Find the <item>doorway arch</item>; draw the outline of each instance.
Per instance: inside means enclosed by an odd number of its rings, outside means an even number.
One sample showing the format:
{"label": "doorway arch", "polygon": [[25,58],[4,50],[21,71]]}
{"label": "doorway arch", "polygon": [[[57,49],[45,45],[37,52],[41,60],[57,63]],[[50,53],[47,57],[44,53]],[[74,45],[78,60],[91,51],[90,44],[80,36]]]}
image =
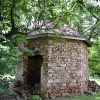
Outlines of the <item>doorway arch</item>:
{"label": "doorway arch", "polygon": [[36,55],[34,56],[30,56],[28,57],[28,61],[27,65],[28,63],[27,68],[27,85],[34,88],[40,88],[41,84],[41,68],[43,61],[43,57],[40,55]]}

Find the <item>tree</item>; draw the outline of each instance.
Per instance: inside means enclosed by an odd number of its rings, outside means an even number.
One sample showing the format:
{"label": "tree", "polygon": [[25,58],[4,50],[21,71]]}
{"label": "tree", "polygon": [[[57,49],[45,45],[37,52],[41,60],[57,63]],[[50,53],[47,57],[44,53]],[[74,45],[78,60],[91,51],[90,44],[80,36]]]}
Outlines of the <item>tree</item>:
{"label": "tree", "polygon": [[[64,24],[67,24],[77,29],[77,30],[86,34],[90,36],[88,37],[91,38],[91,36],[97,27],[100,21],[99,17],[100,13],[99,11],[100,9],[98,5],[96,6],[92,4],[91,4],[90,0],[53,0],[33,0],[35,1],[29,0],[6,0],[1,0],[0,6],[0,10],[1,32],[2,34],[2,30],[6,32],[7,31],[9,31],[8,34],[5,35],[10,37],[10,36],[18,34],[27,34],[28,30],[28,26],[29,27],[31,23],[33,23],[37,22],[38,25],[41,22],[48,20],[51,22],[53,22],[54,26],[60,26]],[[33,30],[41,28],[42,27],[32,27],[35,28],[31,30]],[[97,3],[100,1],[96,0],[96,4]],[[89,31],[87,33],[87,30],[89,27]],[[90,31],[91,28],[92,34]],[[89,26],[90,24],[90,28]],[[33,19],[35,20],[32,20]]]}
{"label": "tree", "polygon": [[[100,19],[99,17],[100,13],[100,9],[99,0],[76,0],[0,0],[0,42],[2,46],[6,46],[8,48],[10,54],[10,50],[17,49],[16,47],[20,40],[20,42],[26,41],[25,40],[25,38],[30,32],[35,31],[40,31],[42,30],[42,26],[44,26],[45,25],[41,23],[45,23],[43,22],[48,21],[48,23],[52,23],[52,28],[64,26],[62,25],[67,24],[69,25],[78,31],[86,35],[89,40],[93,39],[97,42],[99,41],[96,41],[98,37],[100,37],[99,31],[100,27]],[[2,55],[2,57],[6,58],[7,57]],[[12,53],[12,57],[13,55],[15,53]],[[93,2],[95,3],[91,3],[91,1]],[[48,26],[47,29],[49,29]],[[7,52],[6,50],[5,54]],[[96,51],[97,53],[99,52],[97,51]],[[30,27],[31,25],[31,29]],[[1,47],[0,49],[2,49]],[[91,55],[91,51],[90,54]],[[7,55],[9,55],[8,53]],[[89,57],[91,58],[91,56]],[[15,57],[16,59],[16,56]],[[91,64],[90,65],[91,67]]]}
{"label": "tree", "polygon": [[99,75],[100,77],[100,38],[99,38],[95,40],[94,39],[94,44],[89,50],[89,59],[90,73],[92,75]]}

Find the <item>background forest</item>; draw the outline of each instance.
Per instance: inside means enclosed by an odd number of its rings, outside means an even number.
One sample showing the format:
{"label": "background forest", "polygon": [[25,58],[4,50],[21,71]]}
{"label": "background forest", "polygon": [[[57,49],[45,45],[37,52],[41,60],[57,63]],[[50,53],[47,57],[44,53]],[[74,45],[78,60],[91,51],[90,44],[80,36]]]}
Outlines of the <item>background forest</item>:
{"label": "background forest", "polygon": [[[22,43],[27,41],[26,38],[29,33],[33,31],[42,31],[42,25],[40,23],[47,21],[49,22],[47,23],[52,23],[54,29],[55,28],[60,27],[66,24],[70,26],[76,30],[83,34],[91,41],[92,46],[93,47],[89,48],[89,65],[90,75],[95,76],[93,75],[97,75],[100,76],[100,1],[98,0],[0,0],[0,87],[6,88],[8,83],[11,81],[9,77],[8,79],[6,76],[11,75],[15,75],[15,69],[18,62],[18,58],[17,53],[18,48],[17,47],[19,43]],[[1,88],[0,91],[3,91]]]}

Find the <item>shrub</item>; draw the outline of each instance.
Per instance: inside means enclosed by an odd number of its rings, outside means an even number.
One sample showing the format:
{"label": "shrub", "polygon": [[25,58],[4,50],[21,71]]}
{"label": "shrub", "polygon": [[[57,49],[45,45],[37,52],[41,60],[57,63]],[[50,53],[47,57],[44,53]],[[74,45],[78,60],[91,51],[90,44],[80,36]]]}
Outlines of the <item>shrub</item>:
{"label": "shrub", "polygon": [[42,98],[38,95],[34,95],[36,96],[32,96],[31,100],[42,100]]}

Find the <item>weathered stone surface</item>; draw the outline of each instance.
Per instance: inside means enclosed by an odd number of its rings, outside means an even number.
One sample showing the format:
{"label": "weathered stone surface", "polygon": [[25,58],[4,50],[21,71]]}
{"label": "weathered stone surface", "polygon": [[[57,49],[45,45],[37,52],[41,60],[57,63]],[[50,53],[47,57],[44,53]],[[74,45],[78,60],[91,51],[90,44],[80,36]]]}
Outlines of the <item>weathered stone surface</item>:
{"label": "weathered stone surface", "polygon": [[[81,93],[87,89],[87,84],[84,83],[87,82],[88,76],[88,65],[87,61],[88,63],[87,54],[87,48],[84,44],[83,42],[73,41],[72,40],[66,41],[62,43],[62,42],[55,41],[53,40],[49,40],[51,41],[49,45],[50,45],[49,47],[50,51],[52,48],[52,56],[50,56],[47,58],[49,59],[48,63],[53,63],[55,62],[57,66],[54,67],[56,68],[50,67],[49,71],[50,70],[53,69],[54,71],[55,72],[51,74],[54,76],[53,79],[55,76],[54,83],[52,83],[52,86],[55,82],[57,84],[61,84],[59,91],[63,97],[66,93],[76,94],[74,93],[78,94],[76,93]],[[53,94],[56,96],[57,96],[57,93]],[[50,57],[50,59],[48,58]],[[53,89],[52,91],[54,91]]]}
{"label": "weathered stone surface", "polygon": [[48,84],[53,83],[54,83],[53,79],[49,79],[48,82]]}
{"label": "weathered stone surface", "polygon": [[38,49],[39,54],[43,56],[43,61],[41,77],[41,85],[46,91],[48,93],[51,95],[56,96],[63,96],[69,93],[70,94],[76,94],[85,93],[83,92],[87,90],[87,85],[89,84],[86,84],[88,80],[88,56],[87,58],[88,53],[87,46],[82,42],[84,41],[74,40],[67,40],[59,41],[48,38],[41,38],[43,39],[38,39],[30,40],[27,46],[30,48],[33,47]]}

